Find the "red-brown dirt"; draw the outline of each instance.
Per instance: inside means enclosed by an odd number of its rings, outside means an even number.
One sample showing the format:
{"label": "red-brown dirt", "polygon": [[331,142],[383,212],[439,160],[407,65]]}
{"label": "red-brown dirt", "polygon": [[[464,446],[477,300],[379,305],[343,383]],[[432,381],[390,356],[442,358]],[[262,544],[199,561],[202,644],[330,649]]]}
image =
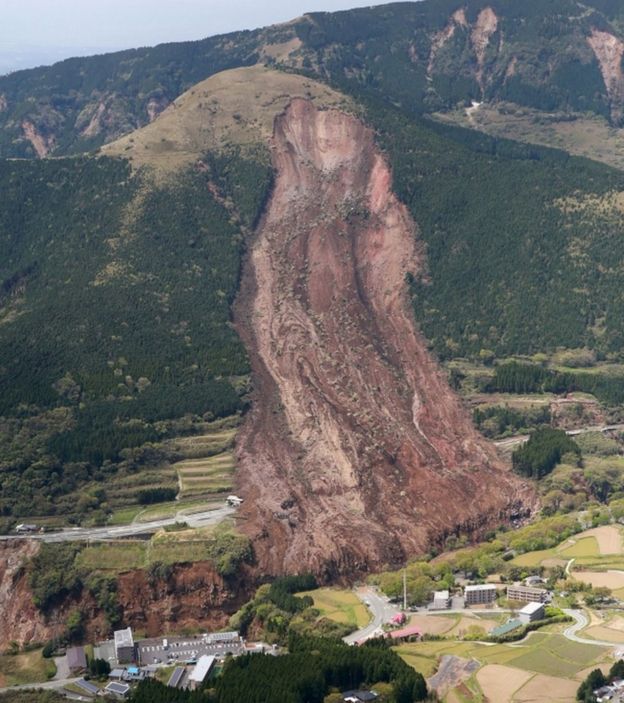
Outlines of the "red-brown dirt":
{"label": "red-brown dirt", "polygon": [[244,497],[240,525],[253,539],[261,570],[267,573],[295,572],[310,569],[327,576],[350,575],[387,564],[397,564],[460,529],[477,535],[516,514],[526,513],[534,501],[532,492],[502,465],[490,444],[480,436],[417,332],[408,298],[406,274],[421,275],[424,267],[416,226],[392,192],[390,170],[374,143],[373,133],[354,117],[335,110],[318,111],[310,102],[297,98],[276,121],[271,149],[276,178],[273,195],[251,246],[236,307],[235,322],[251,356],[256,396],[238,439],[238,489]]}
{"label": "red-brown dirt", "polygon": [[[189,564],[178,564],[159,577],[154,577],[144,570],[133,570],[121,573],[117,579],[117,599],[123,624],[131,626],[149,636],[155,636],[170,632],[201,628],[214,629],[227,625],[228,616],[240,608],[251,597],[255,584],[246,572],[239,573],[235,581],[228,582],[221,577],[210,562],[196,562]],[[70,612],[77,608],[84,614],[85,640],[98,640],[111,636],[111,627],[95,600],[84,587],[79,598],[67,598],[46,617],[35,607],[28,581],[28,562],[38,551],[40,543],[30,540],[0,542],[0,653],[12,640],[21,645],[31,642],[44,642],[56,634],[60,634]]]}

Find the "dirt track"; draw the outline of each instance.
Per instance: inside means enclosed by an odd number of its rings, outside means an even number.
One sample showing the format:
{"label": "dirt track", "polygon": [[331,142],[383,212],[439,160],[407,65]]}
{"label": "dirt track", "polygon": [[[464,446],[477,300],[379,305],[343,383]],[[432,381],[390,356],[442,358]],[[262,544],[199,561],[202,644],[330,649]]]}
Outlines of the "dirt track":
{"label": "dirt track", "polygon": [[247,259],[235,316],[236,324],[250,354],[255,383],[255,400],[237,442],[237,490],[245,497],[240,524],[253,538],[261,569],[269,574],[311,568],[319,573],[352,573],[384,564],[396,564],[459,528],[477,533],[497,525],[532,502],[533,494],[501,465],[492,447],[477,432],[417,333],[407,295],[406,274],[421,275],[424,267],[414,223],[391,191],[391,173],[374,144],[373,133],[353,117],[335,110],[319,111],[309,102],[298,98],[276,119],[272,147],[276,178],[274,192]]}

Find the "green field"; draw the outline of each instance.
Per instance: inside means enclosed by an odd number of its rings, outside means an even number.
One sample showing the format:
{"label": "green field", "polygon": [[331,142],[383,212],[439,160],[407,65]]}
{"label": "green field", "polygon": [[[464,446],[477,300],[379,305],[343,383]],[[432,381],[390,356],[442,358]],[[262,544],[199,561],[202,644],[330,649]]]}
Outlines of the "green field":
{"label": "green field", "polygon": [[37,649],[32,651],[15,655],[4,655],[0,656],[0,687],[17,685],[41,682],[51,678],[56,674],[56,668],[54,662],[50,659],[44,659],[42,655],[42,649]]}
{"label": "green field", "polygon": [[566,678],[571,678],[580,671],[600,661],[609,652],[609,648],[571,642],[558,633],[548,632],[535,632],[522,644],[500,644],[492,646],[468,642],[450,641],[409,643],[401,645],[395,649],[405,661],[420,671],[433,672],[440,655],[446,654],[475,659],[483,665],[488,664],[510,665],[527,671]]}
{"label": "green field", "polygon": [[366,626],[370,620],[370,615],[366,607],[352,591],[329,588],[323,588],[298,594],[299,596],[308,595],[313,598],[315,608],[319,610],[321,616],[338,623],[358,628]]}
{"label": "green field", "polygon": [[586,537],[580,539],[570,546],[558,552],[558,556],[566,558],[579,558],[596,557],[600,556],[599,546],[597,540],[593,537]]}

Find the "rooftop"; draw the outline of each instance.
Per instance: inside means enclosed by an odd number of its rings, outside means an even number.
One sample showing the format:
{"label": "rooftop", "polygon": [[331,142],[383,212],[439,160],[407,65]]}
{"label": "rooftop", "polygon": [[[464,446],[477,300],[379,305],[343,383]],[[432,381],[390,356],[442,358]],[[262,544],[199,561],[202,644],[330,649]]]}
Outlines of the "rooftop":
{"label": "rooftop", "polygon": [[116,682],[111,682],[106,686],[105,690],[112,693],[117,694],[124,696],[127,695],[130,690],[129,684]]}
{"label": "rooftop", "polygon": [[496,586],[493,584],[479,584],[475,585],[467,585],[464,590],[467,592],[496,590]]}
{"label": "rooftop", "polygon": [[435,591],[433,597],[434,600],[442,599],[444,600],[448,600],[450,596],[448,590],[442,590],[440,591]]}
{"label": "rooftop", "polygon": [[530,602],[521,609],[518,613],[530,615],[535,613],[544,608],[544,604],[536,602]]}
{"label": "rooftop", "polygon": [[129,626],[127,629],[115,631],[114,635],[115,648],[126,647],[133,647],[134,645],[132,630]]}
{"label": "rooftop", "polygon": [[100,692],[98,687],[83,679],[78,679],[80,680],[75,681],[75,685],[91,694],[97,695]]}
{"label": "rooftop", "polygon": [[216,657],[212,655],[202,655],[199,659],[193,670],[189,676],[189,681],[200,683],[203,682],[213,665],[216,659]]}
{"label": "rooftop", "polygon": [[500,636],[508,633],[516,629],[523,624],[518,620],[510,620],[510,621],[491,630],[489,634],[492,636]]}

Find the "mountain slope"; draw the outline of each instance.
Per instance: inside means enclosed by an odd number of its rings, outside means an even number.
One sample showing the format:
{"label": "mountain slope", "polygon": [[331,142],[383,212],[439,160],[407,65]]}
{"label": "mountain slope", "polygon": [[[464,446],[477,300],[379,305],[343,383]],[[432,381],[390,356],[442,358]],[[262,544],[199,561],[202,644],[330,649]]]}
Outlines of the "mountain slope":
{"label": "mountain slope", "polygon": [[248,32],[68,61],[0,78],[0,153],[4,156],[38,156],[73,153],[94,148],[149,122],[179,95],[195,83],[225,69],[261,63],[276,64],[333,81],[348,92],[364,90],[417,114],[449,108],[464,100],[504,100],[541,109],[589,111],[608,117],[614,124],[621,124],[624,113],[624,14],[619,4],[610,0],[533,0],[521,3],[512,0],[422,0],[333,13],[311,13],[286,24]]}
{"label": "mountain slope", "polygon": [[271,147],[277,182],[251,250],[237,310],[237,324],[251,356],[255,385],[254,404],[239,441],[237,483],[246,500],[242,508],[243,528],[253,537],[261,568],[270,573],[300,570],[301,566],[333,575],[366,571],[387,562],[398,563],[456,531],[478,534],[508,519],[529,513],[532,501],[531,491],[502,467],[493,450],[478,434],[425,347],[425,342],[416,330],[407,294],[406,275],[420,276],[424,264],[415,225],[391,191],[391,174],[371,134],[356,118],[335,110],[318,111],[309,101],[297,99],[277,118]]}

